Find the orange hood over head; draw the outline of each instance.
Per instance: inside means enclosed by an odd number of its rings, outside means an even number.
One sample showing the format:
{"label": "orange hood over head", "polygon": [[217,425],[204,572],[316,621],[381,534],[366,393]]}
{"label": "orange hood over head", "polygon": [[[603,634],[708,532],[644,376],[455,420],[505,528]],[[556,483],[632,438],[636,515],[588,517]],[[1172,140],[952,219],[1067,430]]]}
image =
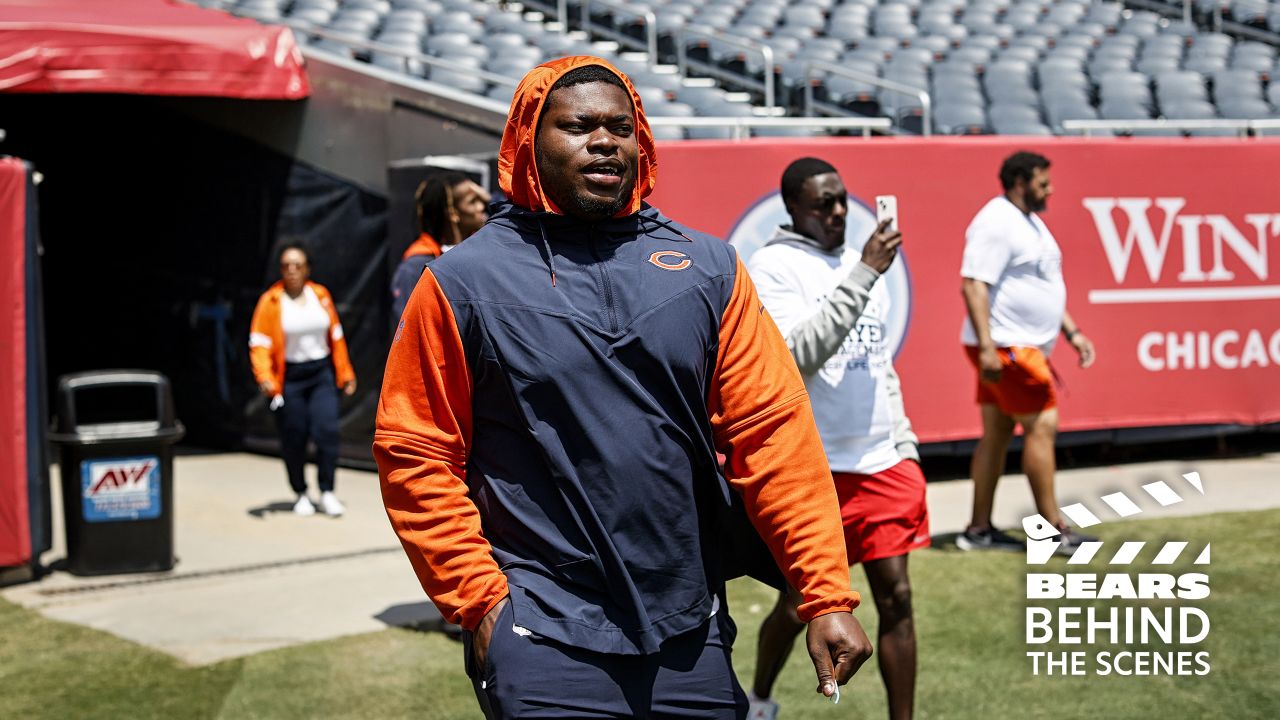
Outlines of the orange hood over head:
{"label": "orange hood over head", "polygon": [[603,59],[589,56],[573,56],[547,62],[531,70],[522,80],[516,90],[502,138],[498,166],[499,186],[514,204],[536,212],[541,211],[564,214],[544,192],[537,172],[535,146],[538,124],[548,93],[556,82],[567,73],[577,68],[590,65],[600,66],[619,76],[630,95],[635,113],[635,127],[639,148],[636,181],[630,201],[616,216],[623,217],[639,211],[642,199],[651,193],[656,183],[657,160],[653,136],[642,106],[641,100],[629,78]]}

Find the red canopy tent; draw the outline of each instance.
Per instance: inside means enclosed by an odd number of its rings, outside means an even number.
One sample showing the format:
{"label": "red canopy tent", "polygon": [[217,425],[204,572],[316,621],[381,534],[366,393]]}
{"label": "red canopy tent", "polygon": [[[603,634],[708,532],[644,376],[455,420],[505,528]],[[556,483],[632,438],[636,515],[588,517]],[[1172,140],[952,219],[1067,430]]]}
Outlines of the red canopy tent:
{"label": "red canopy tent", "polygon": [[0,91],[32,93],[113,93],[265,99],[300,99],[310,94],[301,56],[290,29],[233,17],[221,12],[165,0],[0,0]]}

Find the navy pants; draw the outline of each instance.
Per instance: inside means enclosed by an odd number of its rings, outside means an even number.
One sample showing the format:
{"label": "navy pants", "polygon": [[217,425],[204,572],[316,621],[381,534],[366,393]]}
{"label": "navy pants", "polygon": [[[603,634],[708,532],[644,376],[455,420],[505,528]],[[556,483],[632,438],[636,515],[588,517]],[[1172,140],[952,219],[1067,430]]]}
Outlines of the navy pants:
{"label": "navy pants", "polygon": [[331,357],[315,361],[287,364],[283,392],[284,406],[274,412],[281,437],[281,447],[290,485],[295,493],[302,494],[307,490],[304,476],[308,439],[313,440],[315,445],[319,488],[322,492],[334,490],[339,441],[338,423],[339,397]]}
{"label": "navy pants", "polygon": [[694,718],[734,720],[746,717],[748,702],[731,665],[731,631],[721,624],[729,621],[723,610],[697,629],[667,640],[655,655],[612,655],[588,651],[514,631],[510,602],[498,613],[484,667],[476,667],[470,633],[464,633],[465,666],[483,710],[490,720],[513,718]]}

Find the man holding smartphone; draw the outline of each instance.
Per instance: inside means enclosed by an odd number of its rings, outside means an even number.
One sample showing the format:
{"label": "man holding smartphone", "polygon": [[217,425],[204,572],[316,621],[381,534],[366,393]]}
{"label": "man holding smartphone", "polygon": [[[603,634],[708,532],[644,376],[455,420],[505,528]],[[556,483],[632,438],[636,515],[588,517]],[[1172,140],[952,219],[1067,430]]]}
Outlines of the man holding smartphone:
{"label": "man holding smartphone", "polygon": [[[845,242],[848,193],[836,169],[821,159],[801,158],[785,168],[780,190],[793,225],[780,227],[770,242],[750,258],[749,269],[761,300],[783,334],[802,375],[837,490],[849,562],[863,563],[879,614],[879,663],[892,719],[912,716],[916,663],[916,651],[907,563],[908,552],[930,545],[924,478],[918,463],[917,441],[906,415],[885,332],[890,296],[879,277],[890,268],[902,240],[895,216],[883,217],[861,251]],[[775,718],[778,707],[768,696],[803,626],[795,613],[796,595],[784,592],[761,628],[750,718]],[[878,198],[877,206],[887,212],[897,203]]]}

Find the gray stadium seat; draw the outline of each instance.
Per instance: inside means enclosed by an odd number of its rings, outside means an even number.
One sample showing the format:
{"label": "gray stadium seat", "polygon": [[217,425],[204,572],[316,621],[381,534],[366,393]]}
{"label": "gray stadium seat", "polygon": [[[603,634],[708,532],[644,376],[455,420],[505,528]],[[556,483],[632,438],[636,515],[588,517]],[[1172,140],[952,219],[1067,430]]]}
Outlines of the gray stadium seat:
{"label": "gray stadium seat", "polygon": [[945,57],[952,46],[951,41],[943,36],[932,35],[928,36],[918,37],[911,41],[913,47],[922,48],[930,52],[934,56],[935,62],[938,58]]}
{"label": "gray stadium seat", "polygon": [[392,27],[425,31],[428,26],[428,15],[421,10],[410,8],[394,9],[383,19],[383,28]]}
{"label": "gray stadium seat", "polygon": [[1236,97],[1218,101],[1217,106],[1220,115],[1225,118],[1254,120],[1270,118],[1273,114],[1272,109],[1268,103],[1260,98],[1250,98]]}
{"label": "gray stadium seat", "polygon": [[1213,92],[1215,100],[1220,101],[1227,98],[1239,98],[1262,99],[1263,93],[1260,73],[1256,71],[1247,69],[1222,70],[1213,75]]}
{"label": "gray stadium seat", "polygon": [[485,36],[481,39],[481,43],[487,47],[495,54],[500,54],[509,50],[528,47],[525,37],[515,33],[496,32]]}
{"label": "gray stadium seat", "polygon": [[[646,111],[650,108],[665,103],[669,101],[668,93],[664,90],[648,85],[643,86],[637,86],[636,90]],[[632,78],[633,84],[636,78]]]}
{"label": "gray stadium seat", "polygon": [[1189,120],[1212,119],[1218,117],[1216,109],[1211,103],[1203,100],[1189,100],[1178,100],[1162,108],[1162,116],[1171,119],[1185,119]]}
{"label": "gray stadium seat", "polygon": [[548,56],[560,57],[568,54],[575,44],[575,40],[565,35],[558,33],[548,33],[534,39],[534,43]]}
{"label": "gray stadium seat", "polygon": [[529,34],[526,28],[542,28],[541,24],[528,22],[519,14],[514,12],[498,12],[487,15],[484,21],[485,28],[489,31],[497,33],[516,33],[528,38]]}
{"label": "gray stadium seat", "polygon": [[1196,57],[1189,57],[1185,62],[1183,67],[1188,70],[1192,70],[1200,73],[1206,75],[1212,74],[1220,70],[1227,68],[1227,58],[1224,56],[1198,56]]}
{"label": "gray stadium seat", "polygon": [[[832,102],[841,103],[855,101],[866,101],[878,92],[878,87],[871,83],[837,74],[831,74],[824,79],[823,84],[826,89],[828,97]],[[852,67],[850,69],[865,71],[870,68],[864,67],[860,68]]]}
{"label": "gray stadium seat", "polygon": [[685,131],[681,128],[673,126],[653,126],[651,130],[655,140],[685,140]]}
{"label": "gray stadium seat", "polygon": [[993,103],[987,109],[988,118],[993,124],[997,121],[1010,122],[1041,123],[1042,118],[1038,109],[1031,106],[1001,103]]}
{"label": "gray stadium seat", "polygon": [[527,72],[540,63],[519,57],[493,57],[484,65],[487,70],[495,74],[518,79],[524,76]]}
{"label": "gray stadium seat", "polygon": [[1229,63],[1229,67],[1235,69],[1244,69],[1269,73],[1274,63],[1273,59],[1261,54],[1244,54],[1246,55],[1235,54]]}
{"label": "gray stadium seat", "polygon": [[357,9],[368,9],[376,12],[379,16],[383,16],[389,13],[392,8],[391,4],[386,0],[346,0],[342,4],[344,10],[348,8]]}
{"label": "gray stadium seat", "polygon": [[463,11],[450,10],[432,19],[432,28],[434,33],[454,33],[463,34],[474,40],[480,40],[485,34],[485,27]]}
{"label": "gray stadium seat", "polygon": [[1138,60],[1134,66],[1136,70],[1150,76],[1155,76],[1166,72],[1178,70],[1181,64],[1181,58],[1172,56],[1162,55],[1146,56]]}
{"label": "gray stadium seat", "polygon": [[1198,33],[1198,27],[1193,23],[1189,23],[1179,20],[1170,23],[1161,30],[1165,35],[1181,37],[1191,37]]}
{"label": "gray stadium seat", "polygon": [[765,126],[753,128],[751,130],[752,135],[758,137],[813,137],[820,133],[815,128],[795,126],[783,127],[784,126],[772,127]]}
{"label": "gray stadium seat", "polygon": [[235,5],[232,11],[234,14],[246,16],[269,21],[275,21],[282,17],[279,5],[276,0],[242,0]]}
{"label": "gray stadium seat", "polygon": [[495,84],[485,93],[486,97],[509,105],[514,98],[515,86],[504,84]]}
{"label": "gray stadium seat", "polygon": [[382,17],[376,10],[370,8],[358,7],[353,7],[349,8],[344,6],[333,18],[333,23],[343,23],[344,21],[366,25],[372,27],[378,25]]}
{"label": "gray stadium seat", "polygon": [[448,58],[450,62],[449,67],[433,66],[427,70],[427,78],[432,81],[459,90],[480,94],[485,92],[487,84],[473,72],[480,69],[480,61],[473,57],[453,56]]}
{"label": "gray stadium seat", "polygon": [[978,128],[980,133],[987,125],[987,118],[985,110],[981,104],[956,104],[939,102],[933,109],[933,122],[937,132],[945,134],[971,133],[973,128]]}
{"label": "gray stadium seat", "polygon": [[1031,63],[1039,61],[1041,54],[1035,47],[1020,46],[1011,46],[1000,51],[997,55],[996,61],[1011,60],[1016,60]]}
{"label": "gray stadium seat", "polygon": [[957,61],[970,63],[984,66],[990,62],[993,54],[990,48],[969,45],[957,48],[949,52],[947,56],[947,61]]}
{"label": "gray stadium seat", "polygon": [[322,50],[337,55],[349,58],[354,57],[355,51],[345,40],[360,42],[367,40],[367,37],[363,37],[359,35],[347,34],[340,33],[334,37],[321,38],[315,42],[310,44],[310,47]]}
{"label": "gray stadium seat", "polygon": [[1202,75],[1193,71],[1183,70],[1163,73],[1155,77],[1155,84],[1158,98],[1162,105],[1167,102],[1187,100],[1208,101],[1208,91]]}
{"label": "gray stadium seat", "polygon": [[1053,134],[1050,128],[1038,122],[1010,121],[993,121],[993,129],[996,133],[1004,135],[1045,136],[1050,136]]}
{"label": "gray stadium seat", "polygon": [[1090,76],[1099,77],[1113,72],[1133,70],[1134,61],[1130,58],[1115,54],[1108,54],[1104,55],[1095,55],[1087,65]]}
{"label": "gray stadium seat", "polygon": [[982,93],[977,85],[948,84],[936,86],[931,89],[931,99],[938,104],[947,103],[976,104],[980,105],[986,103]]}
{"label": "gray stadium seat", "polygon": [[1052,126],[1061,129],[1063,122],[1070,120],[1096,120],[1099,116],[1098,111],[1086,102],[1077,104],[1064,104],[1052,107],[1046,110],[1047,119]]}
{"label": "gray stadium seat", "polygon": [[685,103],[677,102],[658,103],[652,107],[645,106],[647,114],[655,116],[672,117],[693,117],[697,114],[693,107]]}
{"label": "gray stadium seat", "polygon": [[1272,81],[1269,85],[1267,91],[1267,99],[1274,109],[1280,110],[1280,82]]}
{"label": "gray stadium seat", "polygon": [[730,127],[690,127],[686,129],[687,138],[692,139],[733,139],[735,131]]}
{"label": "gray stadium seat", "polygon": [[1100,117],[1107,120],[1125,120],[1148,119],[1152,117],[1149,107],[1137,101],[1130,99],[1120,99],[1116,100],[1105,100],[1100,104],[1098,109]]}
{"label": "gray stadium seat", "polygon": [[289,16],[292,20],[304,22],[317,27],[322,27],[327,26],[332,17],[332,12],[323,8],[315,7],[311,8],[305,8],[295,9]]}
{"label": "gray stadium seat", "polygon": [[1100,24],[1108,28],[1115,28],[1120,22],[1124,9],[1122,3],[1118,2],[1100,2],[1091,4],[1086,15],[1087,20]]}
{"label": "gray stadium seat", "polygon": [[443,5],[437,0],[395,0],[391,3],[394,9],[416,9],[424,12],[430,17],[443,11]]}
{"label": "gray stadium seat", "polygon": [[[1264,58],[1269,61],[1274,62],[1277,55],[1277,49],[1275,46],[1260,42],[1252,41],[1237,42],[1234,46],[1232,54],[1233,62],[1243,57],[1259,57]],[[1280,5],[1276,8],[1280,11]]]}
{"label": "gray stadium seat", "polygon": [[693,87],[684,87],[677,91],[676,96],[678,101],[689,104],[702,114],[706,114],[706,110],[725,102],[725,91],[718,87],[709,87],[695,86]]}

